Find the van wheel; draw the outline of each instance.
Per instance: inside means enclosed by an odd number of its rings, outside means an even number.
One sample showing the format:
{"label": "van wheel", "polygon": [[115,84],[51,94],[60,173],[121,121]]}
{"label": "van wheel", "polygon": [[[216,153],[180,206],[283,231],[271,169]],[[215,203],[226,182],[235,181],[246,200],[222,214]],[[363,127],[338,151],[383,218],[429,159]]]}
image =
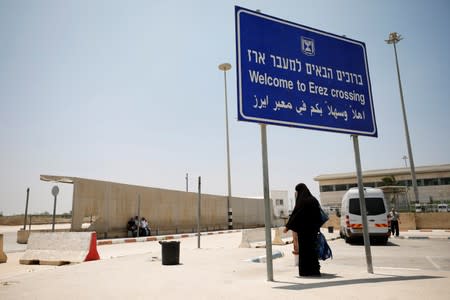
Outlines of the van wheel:
{"label": "van wheel", "polygon": [[350,237],[346,236],[344,238],[346,243],[349,244],[351,243],[351,241]]}

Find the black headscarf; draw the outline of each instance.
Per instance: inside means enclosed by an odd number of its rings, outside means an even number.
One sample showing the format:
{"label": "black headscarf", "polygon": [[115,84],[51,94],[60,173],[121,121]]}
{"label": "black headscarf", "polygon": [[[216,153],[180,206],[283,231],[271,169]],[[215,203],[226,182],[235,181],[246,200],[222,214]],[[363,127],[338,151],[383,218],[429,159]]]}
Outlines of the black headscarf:
{"label": "black headscarf", "polygon": [[293,211],[286,225],[288,229],[295,231],[298,233],[316,233],[319,231],[320,213],[320,205],[316,198],[312,194],[304,183],[300,183],[296,185],[295,189],[297,193],[296,199],[296,203]]}

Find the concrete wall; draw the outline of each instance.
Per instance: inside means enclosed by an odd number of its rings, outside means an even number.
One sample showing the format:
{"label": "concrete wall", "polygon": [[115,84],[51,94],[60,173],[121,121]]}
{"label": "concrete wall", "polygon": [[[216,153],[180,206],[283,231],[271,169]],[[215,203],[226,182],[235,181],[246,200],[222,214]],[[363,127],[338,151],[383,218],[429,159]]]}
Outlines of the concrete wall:
{"label": "concrete wall", "polygon": [[416,214],[414,213],[400,213],[400,222],[399,227],[401,231],[411,230],[420,229],[417,227],[416,220]]}
{"label": "concrete wall", "polygon": [[7,261],[7,256],[4,251],[3,246],[3,234],[0,234],[0,263],[6,263]]}
{"label": "concrete wall", "polygon": [[335,230],[339,230],[340,226],[340,219],[335,215],[331,215],[330,214],[329,219],[322,227],[322,228],[326,228],[331,226],[334,227]]}
{"label": "concrete wall", "polygon": [[[450,213],[446,212],[437,212],[435,213],[400,213],[400,222],[399,226],[401,231],[421,229],[450,229]],[[335,215],[331,215],[329,219],[322,227],[326,228],[329,226],[333,226],[335,230],[340,228],[340,223],[339,218]]]}
{"label": "concrete wall", "polygon": [[434,213],[417,213],[415,214],[417,229],[450,229],[450,213],[448,212],[436,212]]}
{"label": "concrete wall", "polygon": [[[236,228],[240,228],[257,227],[264,226],[265,221],[264,210],[264,199],[246,198],[234,198],[234,196],[231,200],[231,206],[233,210],[233,226]],[[222,197],[225,199],[225,207],[226,205],[226,197]]]}
{"label": "concrete wall", "polygon": [[[198,194],[194,193],[138,186],[79,178],[74,178],[74,183],[72,231],[81,231],[83,218],[93,216],[94,221],[88,229],[96,231],[99,237],[108,237],[121,236],[126,230],[126,224],[129,218],[138,214],[138,195],[140,195],[140,215],[147,219],[154,234],[156,230],[160,232],[189,232],[197,228],[197,212]],[[233,225],[237,228],[260,226],[264,224],[264,199],[232,198],[230,203],[233,210]],[[227,196],[201,194],[201,222],[202,228],[217,229],[228,229],[227,216]]]}

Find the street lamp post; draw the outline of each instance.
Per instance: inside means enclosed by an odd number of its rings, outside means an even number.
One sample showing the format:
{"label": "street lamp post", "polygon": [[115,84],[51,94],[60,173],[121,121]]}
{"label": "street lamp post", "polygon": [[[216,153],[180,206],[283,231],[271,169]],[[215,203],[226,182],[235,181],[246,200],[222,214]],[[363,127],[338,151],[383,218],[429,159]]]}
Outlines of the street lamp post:
{"label": "street lamp post", "polygon": [[228,186],[227,207],[228,225],[228,229],[232,229],[233,228],[232,221],[232,209],[230,204],[231,196],[231,182],[230,161],[229,138],[228,120],[228,116],[227,93],[227,89],[226,72],[231,69],[231,64],[227,63],[223,63],[218,66],[218,67],[224,74],[224,79],[225,101],[225,111],[226,131],[226,135],[227,157],[227,166]]}
{"label": "street lamp post", "polygon": [[408,158],[405,154],[402,158],[404,160],[405,164],[405,168],[407,168],[407,162]]}
{"label": "street lamp post", "polygon": [[398,77],[398,81],[400,93],[400,97],[402,109],[404,125],[409,159],[411,171],[413,189],[416,203],[419,203],[419,197],[417,185],[416,174],[411,145],[407,120],[406,112],[403,95],[399,66],[397,54],[396,45],[402,39],[401,35],[395,32],[389,33],[389,39],[385,41],[389,44],[393,44],[395,56],[397,73]]}

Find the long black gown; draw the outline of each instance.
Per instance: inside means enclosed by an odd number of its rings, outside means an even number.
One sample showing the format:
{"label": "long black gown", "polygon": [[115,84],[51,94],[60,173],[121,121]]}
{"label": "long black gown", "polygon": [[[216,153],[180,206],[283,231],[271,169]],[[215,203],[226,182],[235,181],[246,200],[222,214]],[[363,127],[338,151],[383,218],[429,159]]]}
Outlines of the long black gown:
{"label": "long black gown", "polygon": [[299,251],[299,276],[320,276],[320,266],[316,250],[317,236],[320,229],[319,225],[320,221],[320,203],[311,195],[299,200],[299,205],[295,207],[286,225],[287,228],[298,233]]}

